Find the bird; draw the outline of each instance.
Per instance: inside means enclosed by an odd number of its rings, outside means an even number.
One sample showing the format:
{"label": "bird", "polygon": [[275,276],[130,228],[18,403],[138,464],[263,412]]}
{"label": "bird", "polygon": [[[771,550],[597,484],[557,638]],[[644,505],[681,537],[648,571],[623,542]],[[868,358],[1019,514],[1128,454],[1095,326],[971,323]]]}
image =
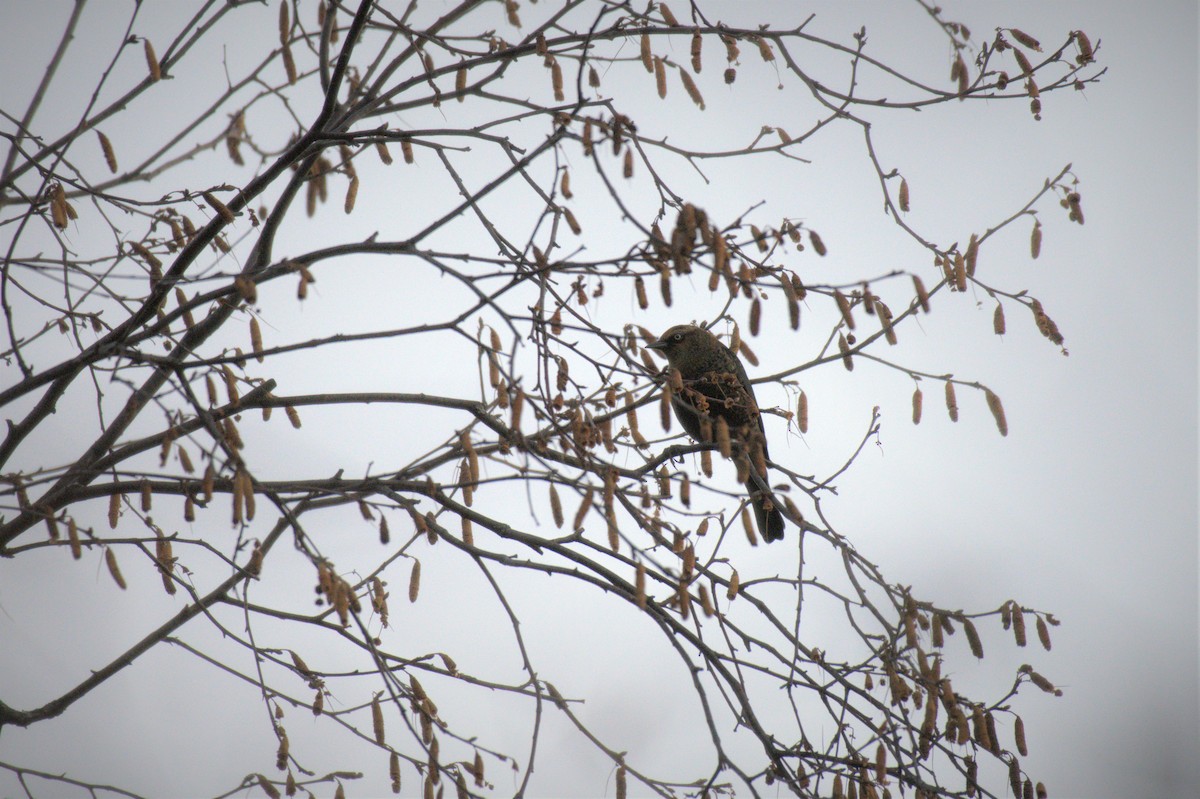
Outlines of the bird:
{"label": "bird", "polygon": [[667,359],[670,368],[678,371],[681,384],[676,386],[671,395],[671,404],[676,417],[686,432],[699,443],[713,443],[719,439],[721,419],[728,429],[731,446],[754,511],[758,529],[767,542],[782,540],[784,533],[784,517],[775,505],[768,486],[766,470],[767,446],[762,419],[747,372],[737,355],[708,330],[690,323],[671,327],[646,347],[662,353]]}

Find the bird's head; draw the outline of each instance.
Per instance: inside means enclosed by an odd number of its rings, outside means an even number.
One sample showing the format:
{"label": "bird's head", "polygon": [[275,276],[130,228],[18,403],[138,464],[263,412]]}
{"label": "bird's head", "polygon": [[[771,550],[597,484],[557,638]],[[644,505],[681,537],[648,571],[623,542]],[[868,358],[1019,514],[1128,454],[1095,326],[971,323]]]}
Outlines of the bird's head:
{"label": "bird's head", "polygon": [[665,356],[671,366],[686,374],[710,367],[714,354],[727,350],[712,333],[698,326],[687,324],[673,326],[665,331],[654,343],[646,344],[647,348],[657,350]]}

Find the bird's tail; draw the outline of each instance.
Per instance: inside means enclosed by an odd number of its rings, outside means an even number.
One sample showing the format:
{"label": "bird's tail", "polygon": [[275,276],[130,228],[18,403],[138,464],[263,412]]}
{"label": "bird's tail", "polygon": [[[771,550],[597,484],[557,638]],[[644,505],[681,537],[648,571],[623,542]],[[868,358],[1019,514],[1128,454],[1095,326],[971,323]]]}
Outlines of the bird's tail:
{"label": "bird's tail", "polygon": [[758,529],[763,538],[768,542],[780,540],[784,537],[784,519],[782,513],[775,505],[772,495],[766,485],[765,479],[753,473],[749,480],[744,484],[753,507]]}

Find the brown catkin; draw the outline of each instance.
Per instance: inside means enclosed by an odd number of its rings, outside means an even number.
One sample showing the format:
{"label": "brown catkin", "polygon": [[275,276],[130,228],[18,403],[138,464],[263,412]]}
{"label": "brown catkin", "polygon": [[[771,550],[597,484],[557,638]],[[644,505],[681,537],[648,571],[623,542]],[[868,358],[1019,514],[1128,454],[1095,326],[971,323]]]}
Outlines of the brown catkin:
{"label": "brown catkin", "polygon": [[126,590],[127,586],[126,582],[119,568],[115,552],[111,547],[105,547],[105,558],[107,567],[113,580],[121,590]]}
{"label": "brown catkin", "polygon": [[702,66],[702,35],[698,32],[694,32],[691,41],[691,63],[693,71],[700,74]]}
{"label": "brown catkin", "polygon": [[653,69],[656,81],[657,93],[661,99],[665,99],[667,95],[667,86],[664,62],[662,58],[655,56],[653,60]]}
{"label": "brown catkin", "polygon": [[379,696],[375,695],[372,699],[371,704],[371,710],[374,736],[376,743],[382,746],[385,744],[385,735],[384,718]]}
{"label": "brown catkin", "polygon": [[851,330],[855,329],[855,322],[851,310],[849,302],[845,295],[839,290],[834,290],[834,298],[843,320],[847,328]]}
{"label": "brown catkin", "polygon": [[1042,616],[1036,616],[1036,629],[1039,640],[1045,650],[1050,651],[1052,647],[1048,626],[1045,620]]}
{"label": "brown catkin", "polygon": [[844,365],[847,371],[853,371],[854,365],[848,342],[845,336],[839,333],[838,342],[838,348],[841,353]]}
{"label": "brown catkin", "polygon": [[682,82],[689,96],[701,111],[705,110],[706,106],[703,98],[697,86],[691,76],[685,71],[681,69],[679,73]]}
{"label": "brown catkin", "polygon": [[758,541],[755,531],[754,526],[748,507],[743,507],[740,515],[744,531],[751,546],[758,546]]}
{"label": "brown catkin", "polygon": [[985,389],[985,395],[987,403],[996,423],[998,429],[1002,436],[1007,436],[1008,432],[1008,427],[1003,407],[1000,398],[989,389]]}
{"label": "brown catkin", "polygon": [[1006,332],[1006,324],[1004,312],[1002,304],[998,303],[994,311],[993,318],[993,330],[996,335],[1004,335]]}
{"label": "brown catkin", "polygon": [[154,48],[148,37],[143,40],[145,58],[149,72],[150,80],[153,82],[161,81],[162,77],[161,65]]}
{"label": "brown catkin", "polygon": [[807,433],[809,424],[809,404],[807,396],[805,392],[801,389],[797,402],[797,422],[798,428],[802,434]]}
{"label": "brown catkin", "polygon": [[415,603],[418,598],[420,589],[421,567],[421,562],[415,559],[410,574],[408,590],[408,595],[410,603]]}
{"label": "brown catkin", "polygon": [[110,170],[114,174],[118,172],[118,165],[114,150],[110,141],[106,135],[97,129],[97,133],[106,164]]}
{"label": "brown catkin", "polygon": [[640,58],[643,65],[648,73],[652,73],[654,70],[650,39],[648,33],[643,33],[640,38]]}
{"label": "brown catkin", "polygon": [[552,87],[555,101],[561,102],[565,101],[563,72],[560,63],[555,59],[551,64]]}
{"label": "brown catkin", "polygon": [[110,529],[116,529],[120,514],[121,499],[122,495],[119,493],[112,493],[109,499],[108,516],[107,516]]}
{"label": "brown catkin", "polygon": [[914,425],[919,424],[921,419],[923,403],[923,393],[919,387],[914,390],[912,398],[912,420]]}
{"label": "brown catkin", "polygon": [[946,380],[945,387],[945,401],[949,417],[953,423],[958,421],[958,408],[954,386],[952,382]]}
{"label": "brown catkin", "polygon": [[1040,53],[1042,49],[1040,43],[1037,39],[1018,29],[1014,28],[1008,28],[1009,32],[1021,45]]}
{"label": "brown catkin", "polygon": [[1016,715],[1014,723],[1014,734],[1017,750],[1023,756],[1028,756],[1028,752],[1026,739],[1025,728],[1022,718]]}
{"label": "brown catkin", "polygon": [[68,518],[68,538],[70,549],[73,559],[79,560],[82,555],[82,551],[81,540],[79,536],[77,524],[73,517]]}
{"label": "brown catkin", "polygon": [[218,198],[212,192],[206,191],[201,194],[210,206],[222,219],[225,223],[232,223],[236,220],[233,212]]}
{"label": "brown catkin", "polygon": [[899,207],[902,212],[908,212],[910,209],[910,194],[909,185],[906,179],[902,178],[898,196]]}
{"label": "brown catkin", "polygon": [[1030,250],[1032,259],[1037,259],[1040,254],[1042,239],[1042,228],[1041,223],[1035,220],[1035,224],[1032,230],[1030,240]]}
{"label": "brown catkin", "polygon": [[558,493],[554,485],[550,483],[549,488],[549,496],[553,519],[556,527],[561,529],[564,522],[563,510]]}
{"label": "brown catkin", "polygon": [[961,620],[972,654],[978,658],[984,658],[984,651],[977,631],[973,623],[970,619],[963,617]]}

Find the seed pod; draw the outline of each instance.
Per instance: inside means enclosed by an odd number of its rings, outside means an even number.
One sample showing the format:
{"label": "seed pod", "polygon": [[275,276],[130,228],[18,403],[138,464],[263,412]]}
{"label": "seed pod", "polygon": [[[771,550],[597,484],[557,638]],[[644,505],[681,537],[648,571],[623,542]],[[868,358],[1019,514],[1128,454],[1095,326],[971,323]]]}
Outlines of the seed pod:
{"label": "seed pod", "polygon": [[989,408],[992,413],[998,429],[1002,436],[1007,436],[1008,428],[1003,407],[1000,398],[988,389],[985,389],[985,397]]}
{"label": "seed pod", "polygon": [[154,47],[148,38],[144,38],[143,41],[145,58],[149,73],[150,81],[157,82],[162,79],[161,65],[156,54]]}
{"label": "seed pod", "polygon": [[909,186],[906,179],[902,178],[899,190],[898,197],[899,207],[902,212],[908,212],[910,209],[910,193]]}
{"label": "seed pod", "polygon": [[946,380],[945,387],[945,402],[949,416],[952,422],[958,422],[958,409],[955,390],[952,382]]}
{"label": "seed pod", "polygon": [[1026,740],[1025,727],[1022,718],[1016,715],[1014,723],[1014,735],[1018,752],[1023,756],[1028,756],[1028,752]]}
{"label": "seed pod", "polygon": [[[923,402],[923,393],[919,387],[914,390],[912,398],[912,420],[914,425],[919,424],[921,419]],[[936,630],[937,625],[934,626]]]}
{"label": "seed pod", "polygon": [[107,567],[113,580],[121,590],[126,590],[127,586],[126,582],[120,571],[114,550],[110,547],[105,547],[105,559]]}
{"label": "seed pod", "polygon": [[802,434],[808,433],[809,419],[809,405],[807,396],[805,392],[801,389],[797,402],[797,422],[798,428]]}
{"label": "seed pod", "polygon": [[111,172],[114,174],[118,172],[118,165],[114,150],[108,137],[102,132],[97,129],[97,133],[102,151],[107,165]]}

